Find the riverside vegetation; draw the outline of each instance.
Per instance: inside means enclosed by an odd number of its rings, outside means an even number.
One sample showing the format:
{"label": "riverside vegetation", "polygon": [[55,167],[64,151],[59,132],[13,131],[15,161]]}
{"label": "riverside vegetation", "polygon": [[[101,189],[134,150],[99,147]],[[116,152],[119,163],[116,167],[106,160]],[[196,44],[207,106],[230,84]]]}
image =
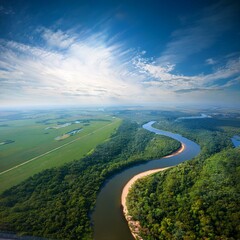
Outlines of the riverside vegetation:
{"label": "riverside vegetation", "polygon": [[61,167],[49,169],[35,175],[20,184],[5,191],[0,197],[0,230],[7,232],[15,232],[21,235],[29,235],[57,239],[92,239],[93,235],[89,215],[95,205],[97,193],[105,180],[115,173],[133,164],[139,163],[145,160],[159,158],[175,151],[180,147],[180,143],[172,139],[165,137],[156,135],[141,128],[141,126],[133,122],[125,120],[118,129],[112,136],[110,140],[98,146],[92,153],[80,160],[69,163]]}
{"label": "riverside vegetation", "polygon": [[[151,203],[155,204],[160,202],[156,201],[158,181],[158,177],[166,183],[169,191],[164,194],[165,205],[170,207],[169,212],[171,212],[172,202],[181,201],[185,204],[176,206],[180,209],[175,209],[176,217],[186,209],[190,209],[190,203],[195,203],[195,221],[202,213],[202,222],[196,225],[196,229],[191,230],[191,216],[186,215],[190,222],[186,222],[185,226],[181,228],[176,228],[181,222],[176,222],[169,218],[164,222],[166,237],[161,237],[165,239],[170,236],[181,238],[188,231],[184,229],[189,224],[189,234],[196,234],[196,238],[205,234],[202,225],[205,221],[204,229],[209,229],[214,222],[221,225],[221,218],[228,211],[232,219],[223,229],[229,231],[235,228],[237,221],[233,224],[234,219],[239,218],[238,206],[239,196],[239,185],[227,184],[238,176],[237,163],[225,161],[232,154],[231,160],[239,159],[239,149],[231,150],[232,145],[230,139],[235,134],[240,135],[239,120],[223,119],[205,119],[190,121],[175,122],[176,117],[184,115],[182,113],[125,111],[118,113],[119,118],[136,119],[140,124],[124,120],[116,132],[111,136],[110,140],[100,145],[90,154],[80,160],[68,163],[63,166],[46,170],[39,173],[1,194],[0,199],[0,229],[5,232],[15,232],[21,235],[41,236],[51,239],[93,239],[93,234],[89,216],[95,205],[97,194],[105,180],[117,172],[134,164],[168,155],[180,147],[180,143],[166,137],[158,136],[140,128],[142,123],[151,120],[158,120],[157,128],[179,133],[201,144],[201,155],[197,158],[163,173],[164,179],[161,174],[154,175],[154,182],[149,178],[149,185],[142,185],[142,189],[137,193],[136,205],[140,201],[149,209]],[[154,213],[150,211],[146,218],[149,222],[148,226],[143,225],[143,230],[149,232],[149,239],[161,238],[160,232],[152,232],[152,229],[159,231],[161,210],[158,206]],[[204,215],[206,199],[212,199],[214,210],[218,215],[209,222],[209,217]],[[213,188],[207,188],[208,184],[212,184],[211,178],[206,177],[210,167],[209,162],[213,165],[222,153],[223,162],[213,166],[214,174],[210,171],[210,175],[215,176],[217,180]],[[196,179],[201,182],[194,186],[195,195],[201,200],[196,202],[194,198],[188,200],[183,196],[190,189],[192,184],[197,183]],[[235,215],[230,211],[226,210],[224,203],[225,195],[231,199],[230,207],[237,210]],[[141,200],[141,194],[145,191],[153,193]],[[213,239],[215,233],[210,230],[206,238]],[[137,218],[136,209],[132,206],[133,214]],[[199,194],[205,194],[203,199]],[[218,151],[220,155],[214,156]],[[237,234],[238,229],[232,234]],[[152,203],[149,196],[153,198]],[[222,191],[218,192],[217,187]],[[225,171],[225,167],[230,170]],[[179,189],[174,192],[174,188]],[[171,193],[170,198],[167,193]],[[169,232],[172,228],[174,232]],[[214,204],[218,200],[218,204]],[[228,239],[223,237],[220,239]]]}
{"label": "riverside vegetation", "polygon": [[141,225],[141,230],[140,234],[143,239],[207,239],[240,239],[240,185],[239,181],[240,175],[240,148],[233,149],[229,138],[234,132],[239,133],[240,120],[218,119],[200,119],[192,121],[173,122],[163,120],[155,126],[181,133],[199,143],[202,149],[201,154],[193,160],[185,162],[171,169],[150,176],[143,179],[138,180],[128,195],[127,202],[128,209],[134,220],[139,221]]}

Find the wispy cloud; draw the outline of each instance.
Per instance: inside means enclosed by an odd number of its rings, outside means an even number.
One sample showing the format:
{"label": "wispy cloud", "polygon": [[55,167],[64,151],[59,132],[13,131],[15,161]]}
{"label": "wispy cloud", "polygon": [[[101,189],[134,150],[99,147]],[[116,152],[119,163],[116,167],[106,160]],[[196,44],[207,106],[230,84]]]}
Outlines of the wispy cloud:
{"label": "wispy cloud", "polygon": [[72,36],[60,30],[58,30],[55,32],[49,29],[45,28],[41,28],[40,31],[42,31],[42,36],[43,38],[50,47],[67,48],[71,46],[75,41],[76,40],[75,37]]}
{"label": "wispy cloud", "polygon": [[[34,34],[40,42],[34,42],[34,45],[4,39],[0,39],[0,100],[2,104],[9,102],[16,103],[46,103],[73,104],[144,103],[174,102],[204,99],[213,99],[216,94],[221,95],[227,89],[231,89],[235,86],[240,87],[240,53],[236,52],[225,56],[207,56],[202,62],[208,69],[208,73],[201,73],[190,75],[181,72],[180,63],[186,60],[191,56],[212,46],[219,36],[230,28],[229,22],[234,8],[227,4],[224,9],[221,2],[206,9],[193,17],[194,21],[186,24],[173,32],[170,40],[160,55],[153,58],[146,58],[147,53],[144,49],[139,52],[135,49],[128,48],[126,42],[124,44],[117,35],[107,35],[107,31],[99,32],[89,30],[83,31],[78,31],[71,29],[64,31],[54,26],[54,30],[49,28],[38,27]],[[198,93],[199,99],[195,98]]]}
{"label": "wispy cloud", "polygon": [[205,60],[206,64],[213,67],[212,72],[207,74],[201,73],[194,75],[189,75],[177,73],[175,70],[180,63],[188,59],[192,55],[196,54],[212,46],[216,42],[218,38],[232,27],[233,18],[237,13],[232,2],[221,1],[205,9],[186,20],[185,18],[185,23],[181,28],[174,31],[170,40],[165,49],[160,55],[159,57],[147,59],[141,54],[134,58],[133,63],[138,71],[146,77],[142,82],[146,87],[159,89],[177,93],[204,92],[208,92],[219,91],[233,86],[239,84],[240,64],[240,54],[237,52],[224,56],[220,59],[212,57]]}
{"label": "wispy cloud", "polygon": [[[59,30],[55,32],[45,28],[41,35],[46,41],[46,48],[35,47],[11,41],[2,41],[0,64],[1,93],[4,94],[7,90],[18,91],[20,88],[22,94],[38,101],[44,95],[48,95],[47,99],[56,101],[62,98],[62,101],[80,101],[86,103],[101,101],[106,103],[111,99],[121,99],[121,101],[128,100],[135,95],[141,94],[141,86],[136,84],[136,79],[133,72],[129,71],[128,66],[125,61],[130,52],[123,49],[121,45],[116,44],[108,45],[101,40],[100,34],[96,34],[84,39],[73,37]],[[56,50],[56,47],[65,50],[61,51]],[[63,97],[68,95],[68,99]]]}
{"label": "wispy cloud", "polygon": [[11,15],[16,13],[10,8],[7,8],[3,6],[0,6],[0,15]]}
{"label": "wispy cloud", "polygon": [[181,28],[173,32],[171,41],[167,44],[166,48],[161,55],[156,61],[160,64],[169,63],[176,64],[184,60],[188,57],[212,46],[221,34],[227,31],[232,25],[232,20],[235,15],[239,13],[235,12],[234,5],[226,3],[226,1],[222,1],[218,3],[207,8],[202,11],[196,16],[189,18]]}
{"label": "wispy cloud", "polygon": [[[201,74],[193,76],[174,74],[174,65],[168,64],[164,65],[160,65],[156,64],[156,61],[150,61],[141,57],[139,57],[133,60],[136,67],[139,71],[145,75],[145,80],[142,82],[147,86],[153,86],[178,92],[183,92],[213,90],[217,90],[229,87],[235,84],[239,84],[239,78],[237,78],[240,73],[240,57],[235,57],[227,60],[225,64],[221,67],[215,69],[212,73],[208,74]],[[226,80],[223,82],[220,80]]]}
{"label": "wispy cloud", "polygon": [[207,58],[209,59],[206,59],[206,62],[205,60],[206,64],[211,65],[213,65],[217,63],[217,61],[211,58]]}
{"label": "wispy cloud", "polygon": [[[239,83],[240,63],[239,57],[235,54],[226,58],[226,63],[220,68],[215,69],[211,74],[190,76],[178,74],[174,74],[175,64],[165,64],[159,65],[156,61],[144,58],[144,50],[139,55],[133,50],[126,49],[122,44],[116,42],[110,44],[105,41],[106,37],[98,33],[82,39],[75,34],[65,33],[59,30],[55,31],[49,29],[45,29],[41,31],[41,35],[46,41],[45,47],[36,47],[12,41],[1,40],[0,71],[0,91],[1,101],[11,98],[13,102],[19,101],[28,102],[32,102],[68,104],[72,103],[81,104],[101,104],[113,103],[156,102],[164,100],[170,102],[176,100],[176,94],[185,94],[193,92],[197,92],[218,91]],[[220,83],[219,80],[225,80]]]}

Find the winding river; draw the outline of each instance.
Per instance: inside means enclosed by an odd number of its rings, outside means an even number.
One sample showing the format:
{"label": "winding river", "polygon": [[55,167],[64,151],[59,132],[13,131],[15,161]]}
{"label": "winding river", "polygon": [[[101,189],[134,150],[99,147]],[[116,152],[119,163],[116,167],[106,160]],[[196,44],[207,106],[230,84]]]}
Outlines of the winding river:
{"label": "winding river", "polygon": [[115,175],[110,179],[108,181],[102,189],[97,198],[96,207],[92,215],[92,219],[94,224],[94,240],[132,240],[134,239],[130,231],[126,220],[123,214],[123,210],[121,204],[121,198],[122,190],[129,180],[139,173],[154,169],[168,167],[176,165],[186,160],[190,160],[200,153],[200,146],[194,142],[180,135],[165,131],[160,130],[152,127],[152,124],[156,121],[152,121],[143,125],[143,128],[151,132],[161,135],[167,136],[177,140],[181,142],[185,147],[183,151],[176,155],[171,156],[162,158],[158,160],[153,160],[146,163],[134,166],[127,169],[120,173]]}

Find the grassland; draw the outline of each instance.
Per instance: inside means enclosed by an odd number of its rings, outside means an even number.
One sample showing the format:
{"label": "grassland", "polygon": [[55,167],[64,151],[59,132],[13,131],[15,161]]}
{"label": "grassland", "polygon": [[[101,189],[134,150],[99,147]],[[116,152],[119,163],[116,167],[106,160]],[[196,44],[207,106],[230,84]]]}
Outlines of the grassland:
{"label": "grassland", "polygon": [[[12,120],[1,120],[6,125],[0,128],[0,141],[9,140],[13,140],[13,143],[0,146],[0,192],[17,184],[36,173],[48,168],[57,167],[74,160],[80,159],[91,151],[99,144],[107,140],[120,124],[121,120],[105,114],[79,114],[72,112],[64,115],[57,113],[50,116],[46,114],[39,115],[33,114],[26,117],[16,117]],[[55,138],[77,128],[82,128],[82,131],[72,136],[61,141],[56,141]],[[50,128],[69,122],[73,124],[60,128]]]}

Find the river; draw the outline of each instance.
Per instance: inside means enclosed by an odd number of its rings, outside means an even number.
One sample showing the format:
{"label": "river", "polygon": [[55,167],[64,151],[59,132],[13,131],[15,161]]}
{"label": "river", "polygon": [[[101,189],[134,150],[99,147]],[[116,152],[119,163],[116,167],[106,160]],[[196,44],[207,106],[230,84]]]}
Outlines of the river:
{"label": "river", "polygon": [[149,162],[131,167],[117,174],[110,178],[101,190],[97,198],[96,206],[94,211],[92,215],[92,219],[94,226],[94,240],[132,240],[134,239],[128,227],[128,225],[123,214],[121,203],[121,196],[122,190],[129,180],[136,175],[142,172],[154,169],[167,167],[176,165],[184,161],[192,159],[200,153],[200,146],[194,142],[180,135],[165,131],[160,130],[152,127],[154,120],[143,125],[142,127],[147,130],[154,133],[161,135],[167,136],[177,140],[184,144],[185,148],[182,152],[177,155],[150,161]]}

